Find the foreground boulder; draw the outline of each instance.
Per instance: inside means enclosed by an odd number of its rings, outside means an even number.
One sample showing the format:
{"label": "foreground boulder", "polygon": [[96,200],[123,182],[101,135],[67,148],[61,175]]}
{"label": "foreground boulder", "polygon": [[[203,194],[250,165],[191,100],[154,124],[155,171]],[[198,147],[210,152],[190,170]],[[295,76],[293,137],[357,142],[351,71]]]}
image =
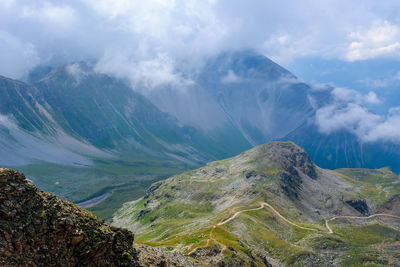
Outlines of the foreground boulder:
{"label": "foreground boulder", "polygon": [[51,194],[43,192],[35,187],[24,175],[10,169],[0,169],[0,266],[123,266],[139,266],[137,252],[132,245],[135,236],[128,230],[107,225],[89,212],[67,201],[62,200]]}

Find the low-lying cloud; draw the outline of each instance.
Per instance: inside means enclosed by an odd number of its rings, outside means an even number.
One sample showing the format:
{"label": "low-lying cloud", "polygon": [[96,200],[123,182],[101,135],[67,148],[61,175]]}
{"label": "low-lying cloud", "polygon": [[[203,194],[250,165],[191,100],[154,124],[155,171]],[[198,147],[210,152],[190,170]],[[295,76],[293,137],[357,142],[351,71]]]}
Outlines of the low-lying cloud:
{"label": "low-lying cloud", "polygon": [[13,78],[18,78],[27,74],[30,69],[34,67],[41,62],[40,58],[33,44],[27,41],[25,42],[20,40],[7,32],[0,30],[0,75]]}
{"label": "low-lying cloud", "polygon": [[157,88],[162,85],[169,85],[176,89],[180,89],[183,90],[194,83],[191,79],[184,77],[182,73],[177,71],[173,60],[166,54],[158,54],[155,58],[149,59],[144,59],[140,60],[128,57],[123,53],[117,55],[112,53],[105,56],[100,59],[95,68],[96,71],[109,74],[116,77],[123,78],[127,78],[131,85],[136,90],[152,90]]}
{"label": "low-lying cloud", "polygon": [[245,81],[245,79],[237,75],[233,70],[229,70],[227,74],[221,78],[221,83],[229,84],[236,83],[240,83],[244,81]]}
{"label": "low-lying cloud", "polygon": [[330,134],[337,131],[347,131],[354,134],[363,142],[389,141],[391,142],[400,143],[400,107],[391,108],[387,115],[378,115],[368,110],[365,105],[372,104],[378,104],[381,100],[377,97],[375,93],[371,92],[365,95],[359,93],[345,88],[336,88],[330,92],[333,99],[331,103],[318,109],[316,113],[316,123],[321,133]]}

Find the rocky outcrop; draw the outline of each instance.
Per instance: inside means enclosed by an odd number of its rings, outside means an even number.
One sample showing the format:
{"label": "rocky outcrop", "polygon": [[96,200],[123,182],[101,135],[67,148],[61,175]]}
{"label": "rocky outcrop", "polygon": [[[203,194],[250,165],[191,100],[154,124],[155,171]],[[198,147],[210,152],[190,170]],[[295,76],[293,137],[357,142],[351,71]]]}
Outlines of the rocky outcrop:
{"label": "rocky outcrop", "polygon": [[391,197],[388,202],[384,204],[382,208],[381,207],[380,212],[384,213],[388,213],[393,214],[400,216],[400,195],[395,195]]}
{"label": "rocky outcrop", "polygon": [[348,204],[363,215],[365,215],[365,216],[370,214],[368,206],[365,200],[349,200],[345,202]]}
{"label": "rocky outcrop", "polygon": [[302,182],[300,178],[299,177],[295,177],[284,172],[278,175],[280,180],[280,185],[284,192],[289,198],[294,199],[298,199],[301,183]]}
{"label": "rocky outcrop", "polygon": [[0,169],[0,266],[7,266],[125,266],[139,266],[136,250],[132,246],[134,236],[130,231],[105,224],[92,214],[70,202],[61,200],[54,195],[40,191],[22,174],[12,170]]}
{"label": "rocky outcrop", "polygon": [[309,156],[302,148],[291,142],[272,142],[267,144],[263,145],[258,148],[262,153],[266,153],[284,172],[277,174],[277,178],[279,179],[281,188],[286,195],[291,199],[298,199],[303,181],[303,177],[311,178],[315,181],[318,177],[315,165],[311,160]]}
{"label": "rocky outcrop", "polygon": [[265,145],[267,150],[274,154],[273,159],[284,169],[293,176],[299,176],[299,171],[313,179],[317,179],[317,174],[315,166],[308,154],[301,148],[292,142],[272,142]]}
{"label": "rocky outcrop", "polygon": [[135,244],[134,246],[138,253],[139,261],[141,266],[150,267],[178,267],[185,266],[183,267],[205,266],[201,264],[191,260],[187,257],[177,252],[167,252],[160,249],[141,245]]}
{"label": "rocky outcrop", "polygon": [[191,266],[183,255],[171,255],[167,252],[156,250],[142,246],[134,248],[133,243],[134,235],[128,230],[108,225],[89,212],[70,202],[62,200],[52,194],[43,192],[34,186],[23,174],[7,169],[0,169],[0,266]]}

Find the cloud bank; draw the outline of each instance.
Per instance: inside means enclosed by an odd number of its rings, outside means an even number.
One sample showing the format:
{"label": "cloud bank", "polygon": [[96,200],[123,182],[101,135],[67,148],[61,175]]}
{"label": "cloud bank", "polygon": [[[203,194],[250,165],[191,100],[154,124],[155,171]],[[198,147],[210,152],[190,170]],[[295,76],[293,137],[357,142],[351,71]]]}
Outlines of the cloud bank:
{"label": "cloud bank", "polygon": [[[96,70],[130,80],[134,86],[151,89],[163,84],[169,84],[175,88],[186,87],[192,83],[187,74],[207,57],[226,50],[254,49],[287,67],[296,59],[307,58],[337,59],[351,62],[374,59],[400,59],[400,1],[394,0],[381,1],[331,0],[322,1],[306,0],[289,0],[275,1],[253,0],[245,1],[235,0],[85,0],[1,0],[0,5],[0,75],[21,79],[36,65],[53,65],[84,60],[97,61]],[[338,88],[332,91],[332,103],[318,110],[316,119],[321,131],[326,133],[342,129],[354,132],[362,141],[390,140],[399,141],[399,108],[392,108],[387,115],[378,115],[369,111],[365,106],[378,104],[383,101],[374,93],[362,94],[346,89]],[[231,71],[221,82],[228,83],[241,82],[241,78]],[[81,73],[74,65],[70,70],[79,80]],[[387,81],[365,80],[366,83],[382,84]],[[396,74],[390,82],[395,82],[399,80]]]}
{"label": "cloud bank", "polygon": [[[158,79],[181,79],[174,69],[177,62],[189,62],[193,64],[202,57],[230,49],[253,48],[282,64],[286,65],[299,57],[311,57],[334,58],[351,61],[364,60],[381,57],[399,57],[400,45],[399,17],[400,3],[394,0],[382,1],[367,0],[362,2],[354,0],[349,1],[341,0],[316,1],[308,0],[297,1],[287,0],[280,1],[200,0],[63,0],[59,1],[41,0],[1,0],[0,5],[0,74],[18,78],[24,75],[34,66],[40,64],[53,64],[90,59],[95,60],[100,59],[103,65],[109,62],[116,68],[106,70],[117,74],[124,64],[135,68],[139,65],[141,69],[138,73],[127,72],[126,74],[141,78],[143,68],[155,67]],[[153,61],[161,62],[167,66],[161,67]]]}
{"label": "cloud bank", "polygon": [[356,91],[344,88],[334,88],[331,93],[333,99],[331,103],[318,109],[316,113],[316,123],[321,133],[329,134],[338,131],[344,130],[354,134],[363,142],[389,141],[391,142],[400,143],[400,107],[395,107],[390,109],[387,115],[378,115],[368,110],[364,105],[373,104],[377,104],[381,101],[373,92],[363,95]]}

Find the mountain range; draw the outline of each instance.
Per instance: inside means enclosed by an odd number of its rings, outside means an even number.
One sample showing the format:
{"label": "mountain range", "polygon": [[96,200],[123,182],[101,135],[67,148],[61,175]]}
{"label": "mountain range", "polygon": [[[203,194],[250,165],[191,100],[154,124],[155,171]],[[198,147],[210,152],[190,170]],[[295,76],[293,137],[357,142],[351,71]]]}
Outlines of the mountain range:
{"label": "mountain range", "polygon": [[98,71],[96,67],[89,63],[81,62],[64,65],[53,69],[44,67],[32,72],[27,83],[0,76],[0,164],[24,171],[39,187],[76,202],[82,203],[103,217],[109,217],[123,202],[140,197],[151,183],[188,169],[192,169],[210,161],[230,157],[254,146],[274,140],[294,141],[305,149],[313,161],[325,168],[363,167],[372,168],[391,167],[396,174],[400,172],[400,150],[398,144],[387,142],[364,143],[355,134],[345,131],[339,131],[328,134],[322,133],[314,121],[317,109],[332,100],[329,90],[317,90],[267,58],[252,51],[225,52],[209,59],[202,65],[185,76],[186,82],[182,84],[161,84],[150,89],[141,84],[133,85],[126,81]]}

